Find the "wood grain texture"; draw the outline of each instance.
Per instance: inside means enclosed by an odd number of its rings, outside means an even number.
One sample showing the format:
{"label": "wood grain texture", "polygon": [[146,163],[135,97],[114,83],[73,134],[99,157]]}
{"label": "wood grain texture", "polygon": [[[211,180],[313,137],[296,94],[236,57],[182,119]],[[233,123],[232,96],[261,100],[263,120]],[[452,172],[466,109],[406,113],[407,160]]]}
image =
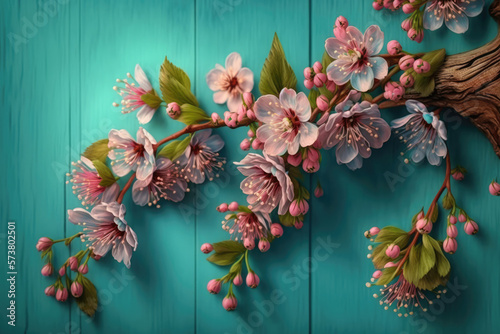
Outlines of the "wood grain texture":
{"label": "wood grain texture", "polygon": [[[284,237],[274,242],[268,253],[252,252],[250,259],[253,269],[261,276],[261,284],[255,291],[242,286],[235,289],[240,304],[238,310],[230,314],[221,308],[222,295],[212,296],[204,289],[208,280],[224,275],[226,271],[207,262],[199,249],[202,243],[228,238],[219,225],[224,216],[214,210],[219,202],[245,201],[238,185],[243,178],[231,163],[245,157],[239,146],[246,130],[216,129],[227,144],[223,152],[230,164],[218,180],[192,188],[182,205],[165,203],[160,209],[135,207],[127,194],[127,220],[139,236],[139,247],[134,254],[130,271],[109,256],[91,265],[89,275],[100,292],[101,306],[93,321],[82,315],[74,303],[69,307],[46,297],[42,289],[53,281],[40,275],[40,258],[33,245],[43,235],[59,237],[79,231],[66,219],[66,210],[81,205],[64,183],[64,175],[85,147],[96,139],[105,138],[111,128],[124,128],[134,134],[139,126],[134,114],[124,115],[110,105],[119,99],[111,87],[139,62],[157,89],[157,75],[165,55],[188,73],[203,109],[222,114],[226,107],[214,104],[204,75],[234,50],[243,56],[243,65],[254,71],[256,84],[276,30],[302,89],[302,69],[321,57],[325,39],[331,36],[335,18],[341,14],[362,30],[377,23],[385,33],[385,40],[397,39],[411,52],[447,47],[447,54],[465,52],[486,44],[496,36],[497,26],[486,11],[472,20],[468,33],[456,36],[445,28],[429,33],[421,44],[410,42],[398,26],[403,16],[385,11],[376,13],[366,1],[286,0],[243,0],[137,1],[59,0],[56,12],[17,48],[8,38],[10,32],[23,36],[24,28],[52,0],[4,1],[0,17],[0,93],[3,103],[0,147],[4,159],[0,167],[0,269],[6,267],[5,238],[7,220],[17,221],[18,268],[17,328],[8,327],[1,312],[0,333],[277,333],[456,333],[467,332],[493,333],[500,325],[500,270],[490,262],[499,257],[500,210],[499,199],[489,195],[486,187],[493,177],[500,178],[500,165],[487,139],[469,121],[447,112],[442,115],[448,127],[452,165],[460,164],[470,171],[463,182],[452,182],[456,199],[480,225],[480,233],[472,238],[460,232],[458,253],[450,257],[453,281],[460,286],[441,307],[409,319],[401,319],[380,307],[365,284],[372,272],[363,231],[374,225],[394,225],[406,229],[413,214],[432,200],[444,174],[443,167],[405,165],[399,155],[402,145],[394,138],[365,161],[363,169],[355,172],[336,164],[333,150],[324,152],[321,171],[306,180],[312,190],[320,177],[326,196],[311,200],[311,212],[302,230],[286,229]],[[182,128],[160,109],[146,129],[158,138]],[[383,113],[387,120],[402,116],[406,111],[395,108]],[[0,305],[4,311],[7,283],[0,279]],[[58,246],[56,261],[60,264],[70,252]],[[434,232],[444,237],[444,226],[442,217]],[[82,246],[75,242],[72,253]]]}

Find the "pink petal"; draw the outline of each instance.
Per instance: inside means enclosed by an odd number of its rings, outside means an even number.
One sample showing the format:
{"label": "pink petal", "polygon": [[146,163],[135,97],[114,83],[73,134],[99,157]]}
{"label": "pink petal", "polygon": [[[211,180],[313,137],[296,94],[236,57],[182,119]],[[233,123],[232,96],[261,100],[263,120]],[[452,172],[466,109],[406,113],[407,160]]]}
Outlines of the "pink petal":
{"label": "pink petal", "polygon": [[379,54],[383,47],[384,43],[384,34],[381,30],[378,25],[372,25],[365,30],[364,37],[364,46],[366,47],[368,56]]}
{"label": "pink petal", "polygon": [[143,105],[137,113],[137,117],[139,121],[140,124],[145,124],[149,122],[152,118],[156,111],[157,110],[152,108],[148,105],[146,104],[144,105]]}
{"label": "pink petal", "polygon": [[274,132],[271,126],[267,124],[264,124],[258,128],[256,132],[257,138],[262,142],[266,142],[268,138],[269,138],[274,135]]}
{"label": "pink petal", "polygon": [[373,71],[370,67],[366,66],[364,68],[360,69],[360,73],[352,73],[351,82],[352,87],[357,90],[361,92],[365,92],[369,90],[373,85],[374,81],[374,75]]}
{"label": "pink petal", "polygon": [[243,92],[249,92],[253,89],[254,83],[254,77],[253,73],[250,69],[246,68],[243,68],[238,72],[237,77],[240,87]]}
{"label": "pink petal", "polygon": [[308,122],[311,116],[311,106],[309,101],[306,95],[302,92],[301,92],[297,94],[295,111],[298,117],[301,122]]}
{"label": "pink petal", "polygon": [[353,62],[343,59],[339,59],[332,62],[327,68],[327,77],[338,85],[342,85],[346,83],[350,80],[352,73],[351,67]]}
{"label": "pink petal", "polygon": [[[225,70],[216,68],[217,69],[212,69],[206,76],[206,80],[207,84],[212,91],[217,91],[221,88],[219,83],[221,79],[224,74]],[[226,101],[222,102],[223,103]]]}
{"label": "pink petal", "polygon": [[153,89],[152,86],[147,77],[142,69],[139,64],[136,64],[135,71],[135,79],[142,89],[143,89],[147,92],[151,91]]}
{"label": "pink petal", "polygon": [[296,99],[297,93],[292,89],[283,88],[280,93],[279,95],[279,99],[284,109],[290,109],[295,110],[296,104]]}
{"label": "pink petal", "polygon": [[325,48],[327,52],[333,59],[338,59],[339,55],[343,54],[347,52],[347,45],[336,38],[331,37],[333,38],[328,38],[325,43]]}
{"label": "pink petal", "polygon": [[368,59],[372,65],[372,69],[374,77],[375,78],[379,80],[383,79],[387,76],[388,72],[388,65],[385,59],[384,59],[380,57],[372,57]]}
{"label": "pink petal", "polygon": [[214,93],[213,98],[214,102],[218,104],[225,104],[229,97],[229,92],[225,90],[223,91],[216,91],[218,92]]}
{"label": "pink petal", "polygon": [[318,136],[318,129],[316,125],[308,122],[307,123],[303,123],[300,128],[300,146],[304,147],[311,146],[317,140]]}
{"label": "pink petal", "polygon": [[280,102],[276,96],[272,95],[266,95],[259,97],[255,103],[254,107],[254,111],[256,116],[259,121],[266,123],[270,123],[275,117],[283,115],[283,111],[282,111]]}
{"label": "pink petal", "polygon": [[242,104],[241,94],[231,94],[228,99],[227,104],[229,111],[233,112],[237,112]]}
{"label": "pink petal", "polygon": [[102,195],[101,202],[105,203],[109,203],[115,201],[116,201],[120,191],[120,187],[119,187],[118,183],[115,182],[110,186],[106,188]]}
{"label": "pink petal", "polygon": [[234,52],[227,56],[225,64],[226,70],[231,77],[237,76],[236,75],[241,68],[242,64],[242,60],[241,57],[238,52]]}

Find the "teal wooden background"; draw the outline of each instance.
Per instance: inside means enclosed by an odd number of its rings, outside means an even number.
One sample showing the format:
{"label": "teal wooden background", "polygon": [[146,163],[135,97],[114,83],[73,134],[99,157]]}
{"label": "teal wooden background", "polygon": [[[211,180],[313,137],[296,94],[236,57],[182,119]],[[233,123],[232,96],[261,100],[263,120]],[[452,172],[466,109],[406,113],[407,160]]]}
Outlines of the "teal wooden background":
{"label": "teal wooden background", "polygon": [[[225,271],[206,262],[198,247],[204,242],[214,242],[228,237],[220,227],[221,215],[214,210],[220,201],[245,200],[238,187],[242,177],[231,168],[218,182],[196,186],[181,205],[164,205],[160,210],[133,207],[129,196],[127,219],[139,236],[139,246],[129,271],[109,257],[91,265],[89,276],[98,288],[102,305],[92,321],[80,313],[75,303],[62,304],[45,296],[43,290],[51,281],[40,275],[40,261],[34,245],[40,236],[62,237],[79,231],[67,221],[66,210],[79,206],[63,176],[87,145],[106,136],[110,128],[124,128],[135,133],[138,126],[135,115],[122,115],[111,104],[119,99],[111,87],[139,62],[154,82],[165,55],[189,73],[196,94],[206,110],[222,113],[224,108],[212,103],[212,93],[205,84],[205,74],[232,51],[238,51],[257,79],[276,30],[301,83],[303,68],[321,57],[325,39],[331,35],[335,17],[343,15],[362,30],[373,23],[381,26],[387,40],[398,39],[410,52],[446,47],[450,54],[475,48],[492,39],[498,29],[484,11],[465,35],[455,35],[444,28],[428,35],[421,45],[409,41],[399,27],[401,16],[373,10],[369,1],[284,0],[268,1],[233,0],[139,1],[18,0],[1,2],[1,95],[2,111],[1,134],[1,269],[6,271],[6,233],[8,220],[17,222],[17,324],[15,328],[6,325],[7,287],[5,279],[0,279],[1,333],[277,333],[453,333],[466,332],[491,333],[500,326],[499,272],[499,199],[490,196],[486,187],[493,177],[500,177],[500,164],[488,141],[467,121],[448,113],[449,142],[453,164],[459,163],[471,171],[462,183],[453,182],[456,198],[480,224],[480,233],[473,238],[460,234],[458,252],[449,258],[452,264],[450,298],[430,310],[429,314],[402,319],[380,307],[365,284],[371,273],[363,231],[372,226],[392,224],[406,229],[413,214],[431,201],[440,184],[445,169],[422,165],[402,168],[399,143],[393,138],[355,173],[337,164],[328,152],[319,173],[307,181],[314,185],[320,176],[326,195],[311,202],[311,211],[302,230],[288,229],[267,254],[252,253],[251,260],[263,283],[255,291],[241,286],[235,290],[240,304],[236,312],[228,313],[221,308],[221,296],[210,296],[205,288],[207,280],[223,275]],[[230,162],[240,160],[245,154],[237,148],[246,130],[218,130],[226,142],[225,154]],[[146,128],[159,138],[180,128],[160,110]],[[401,175],[401,182],[390,188],[384,176],[387,172]],[[403,114],[402,110],[388,110],[383,113],[388,120]],[[70,252],[60,247],[55,259],[61,263]],[[20,44],[11,43],[12,34],[25,37]],[[438,228],[445,234],[442,221]]]}

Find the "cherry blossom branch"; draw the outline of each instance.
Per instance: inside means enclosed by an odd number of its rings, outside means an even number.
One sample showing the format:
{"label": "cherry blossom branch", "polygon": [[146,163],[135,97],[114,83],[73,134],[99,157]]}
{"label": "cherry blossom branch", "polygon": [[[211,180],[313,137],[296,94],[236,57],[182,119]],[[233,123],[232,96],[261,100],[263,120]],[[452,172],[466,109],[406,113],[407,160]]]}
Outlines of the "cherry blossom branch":
{"label": "cherry blossom branch", "polygon": [[128,190],[132,184],[136,176],[136,173],[133,173],[129,178],[129,179],[122,190],[121,191],[118,197],[117,202],[122,204],[123,198],[125,194]]}

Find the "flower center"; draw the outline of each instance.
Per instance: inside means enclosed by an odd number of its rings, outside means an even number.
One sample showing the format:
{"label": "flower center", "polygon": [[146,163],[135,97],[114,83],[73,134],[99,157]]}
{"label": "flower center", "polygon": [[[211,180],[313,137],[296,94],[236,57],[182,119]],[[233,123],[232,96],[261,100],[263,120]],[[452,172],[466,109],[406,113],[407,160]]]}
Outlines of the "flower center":
{"label": "flower center", "polygon": [[142,157],[144,154],[144,150],[145,152],[144,146],[140,144],[134,143],[134,151],[138,157]]}
{"label": "flower center", "polygon": [[427,124],[432,124],[433,120],[433,116],[432,115],[427,113],[428,114],[423,114],[423,118]]}
{"label": "flower center", "polygon": [[236,77],[234,77],[230,80],[229,85],[230,83],[230,88],[231,90],[238,86],[238,81]]}

